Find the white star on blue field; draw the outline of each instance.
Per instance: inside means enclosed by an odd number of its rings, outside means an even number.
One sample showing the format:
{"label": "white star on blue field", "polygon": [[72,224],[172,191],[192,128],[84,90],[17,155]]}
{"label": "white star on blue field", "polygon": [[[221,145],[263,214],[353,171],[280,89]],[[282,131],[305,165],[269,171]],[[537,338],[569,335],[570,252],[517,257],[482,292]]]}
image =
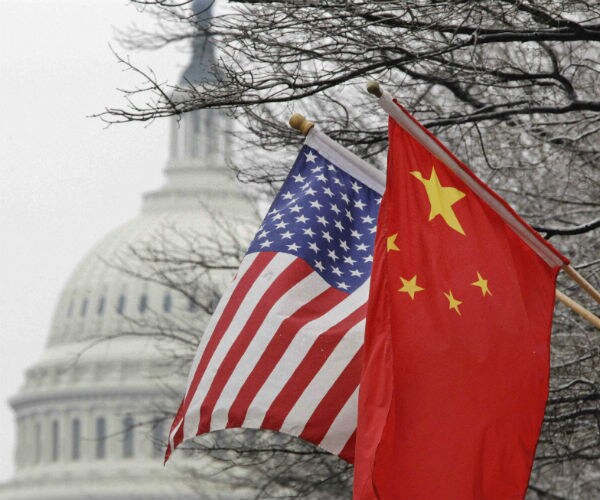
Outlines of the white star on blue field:
{"label": "white star on blue field", "polygon": [[247,252],[273,251],[293,254],[304,260],[333,287],[351,293],[366,281],[370,275],[377,218],[381,196],[330,162],[311,147],[304,146]]}

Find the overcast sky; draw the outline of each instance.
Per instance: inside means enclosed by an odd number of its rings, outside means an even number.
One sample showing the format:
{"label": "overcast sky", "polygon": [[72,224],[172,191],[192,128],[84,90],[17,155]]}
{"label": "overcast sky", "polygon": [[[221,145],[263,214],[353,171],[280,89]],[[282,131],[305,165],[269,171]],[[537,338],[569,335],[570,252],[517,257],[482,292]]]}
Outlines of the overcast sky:
{"label": "overcast sky", "polygon": [[[160,186],[168,148],[167,122],[163,120],[146,127],[139,124],[116,125],[106,129],[99,120],[86,116],[101,111],[105,106],[123,103],[116,87],[133,86],[137,79],[131,72],[123,72],[109,48],[109,43],[125,54],[115,41],[115,28],[125,28],[133,23],[148,25],[155,21],[123,0],[0,0],[0,333],[2,340],[0,351],[0,483],[13,475],[14,417],[6,401],[22,384],[25,369],[36,362],[44,347],[54,307],[62,288],[78,261],[107,232],[138,213],[142,193]],[[130,53],[134,61],[152,67],[163,78],[176,78],[187,62],[190,55],[179,47],[151,53]]]}

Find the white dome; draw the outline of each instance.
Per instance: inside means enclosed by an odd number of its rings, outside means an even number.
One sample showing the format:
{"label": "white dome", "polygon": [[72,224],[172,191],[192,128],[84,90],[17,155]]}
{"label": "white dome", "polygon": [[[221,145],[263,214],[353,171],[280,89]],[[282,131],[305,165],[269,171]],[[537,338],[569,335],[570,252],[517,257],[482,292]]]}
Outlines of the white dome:
{"label": "white dome", "polygon": [[[163,261],[162,256],[189,258],[195,255],[218,262],[224,248],[247,244],[257,225],[255,206],[242,194],[226,164],[226,141],[221,141],[219,147],[195,146],[190,150],[194,138],[191,123],[205,118],[188,114],[173,135],[188,134],[180,147],[174,147],[166,173],[166,184],[159,190],[145,196],[141,214],[104,237],[77,266],[59,297],[45,350],[40,360],[26,372],[26,379],[18,394],[11,399],[17,421],[16,475],[10,483],[0,486],[0,499],[40,500],[93,498],[118,499],[198,498],[198,483],[191,490],[180,471],[189,466],[185,457],[176,455],[165,469],[161,466],[164,449],[155,443],[165,438],[168,422],[156,425],[166,409],[175,410],[178,402],[164,393],[167,386],[182,395],[185,367],[173,368],[173,350],[178,348],[167,336],[138,335],[162,327],[192,325],[199,331],[209,316],[193,297],[210,305],[233,275],[233,270],[204,271],[200,265],[178,266]],[[201,482],[202,498],[245,498],[244,492],[228,490],[221,485]],[[187,281],[186,291],[192,291],[193,298],[163,284]],[[201,136],[202,145],[224,130],[213,126],[210,134]],[[207,459],[194,457],[194,466],[207,467]],[[220,128],[227,122],[219,114]]]}
{"label": "white dome", "polygon": [[[214,222],[213,217],[220,217],[232,224],[231,216],[208,214],[198,202],[195,210],[175,210],[152,212],[143,214],[114,230],[97,244],[78,265],[63,290],[57,304],[48,340],[49,348],[71,343],[106,337],[125,330],[132,320],[141,320],[153,314],[169,317],[175,312],[185,314],[194,308],[189,298],[148,280],[139,279],[139,275],[160,279],[151,275],[153,271],[161,272],[160,262],[154,266],[141,260],[149,257],[150,252],[173,252],[189,250],[191,246],[206,247],[210,242],[231,238],[226,230]],[[225,277],[217,278],[220,286]],[[224,245],[232,243],[228,240]],[[216,247],[211,250],[216,253]]]}
{"label": "white dome", "polygon": [[[215,241],[226,247],[231,244],[229,232],[215,220],[227,219],[232,224],[231,216],[207,213],[198,202],[195,210],[164,210],[143,214],[114,230],[97,244],[78,265],[61,293],[54,315],[46,349],[38,363],[27,371],[26,381],[17,397],[13,398],[13,405],[25,399],[37,398],[60,389],[70,392],[84,382],[82,370],[88,371],[89,379],[83,385],[88,392],[92,385],[122,391],[130,385],[155,385],[152,379],[161,375],[156,366],[169,362],[161,348],[165,341],[150,335],[136,335],[149,329],[193,322],[198,330],[208,317],[198,303],[208,306],[217,299],[231,277],[231,271],[191,271],[184,276],[173,270],[170,263],[159,262],[163,255],[176,256],[178,252],[189,255],[193,246],[206,257],[212,250],[214,260],[222,260],[215,247],[211,250],[205,247]],[[169,279],[194,281],[195,291],[193,299],[161,284]],[[237,234],[247,241],[253,224],[235,219]],[[151,255],[156,257],[156,262],[144,262]],[[95,372],[90,372],[91,364],[97,365]],[[81,374],[76,377],[71,376],[76,372]],[[246,211],[253,208],[246,204]]]}
{"label": "white dome", "polygon": [[[230,169],[229,120],[218,110],[192,111],[172,121],[170,156],[163,188],[145,195],[141,214],[104,237],[77,266],[58,299],[46,347],[41,359],[27,371],[23,386],[11,400],[17,423],[16,476],[8,483],[0,486],[0,500],[98,500],[220,499],[243,499],[251,494],[213,480],[188,484],[189,467],[213,473],[215,465],[208,456],[195,455],[192,462],[182,453],[176,452],[166,468],[161,466],[167,429],[184,389],[187,372],[196,340],[192,338],[184,350],[173,339],[185,330],[200,333],[217,295],[234,272],[235,254],[228,263],[229,270],[207,270],[189,258],[208,259],[209,268],[223,260],[223,250],[248,243],[257,224],[255,207],[242,193]],[[201,80],[208,78],[214,52],[197,41],[191,63],[184,74]]]}

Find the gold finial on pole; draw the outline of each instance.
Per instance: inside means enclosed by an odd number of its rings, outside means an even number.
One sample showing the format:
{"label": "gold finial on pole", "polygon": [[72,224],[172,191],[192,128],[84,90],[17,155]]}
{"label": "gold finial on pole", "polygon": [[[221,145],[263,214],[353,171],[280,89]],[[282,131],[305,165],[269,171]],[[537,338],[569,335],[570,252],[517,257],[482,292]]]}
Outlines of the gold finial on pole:
{"label": "gold finial on pole", "polygon": [[293,128],[299,131],[306,136],[309,132],[315,125],[312,121],[308,121],[302,114],[296,113],[290,117],[289,121],[289,125]]}
{"label": "gold finial on pole", "polygon": [[382,90],[378,81],[374,80],[371,80],[367,85],[367,91],[371,94],[379,98],[383,95],[383,94]]}

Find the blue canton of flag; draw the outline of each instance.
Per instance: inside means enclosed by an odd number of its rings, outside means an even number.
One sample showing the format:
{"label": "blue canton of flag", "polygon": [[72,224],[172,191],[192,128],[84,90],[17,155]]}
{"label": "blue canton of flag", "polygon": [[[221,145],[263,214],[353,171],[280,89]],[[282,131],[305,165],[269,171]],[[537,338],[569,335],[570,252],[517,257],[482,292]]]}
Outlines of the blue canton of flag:
{"label": "blue canton of flag", "polygon": [[265,251],[286,252],[302,258],[332,286],[351,293],[357,289],[370,276],[377,217],[381,195],[336,166],[310,147],[304,146],[291,171],[274,201],[247,253]]}

